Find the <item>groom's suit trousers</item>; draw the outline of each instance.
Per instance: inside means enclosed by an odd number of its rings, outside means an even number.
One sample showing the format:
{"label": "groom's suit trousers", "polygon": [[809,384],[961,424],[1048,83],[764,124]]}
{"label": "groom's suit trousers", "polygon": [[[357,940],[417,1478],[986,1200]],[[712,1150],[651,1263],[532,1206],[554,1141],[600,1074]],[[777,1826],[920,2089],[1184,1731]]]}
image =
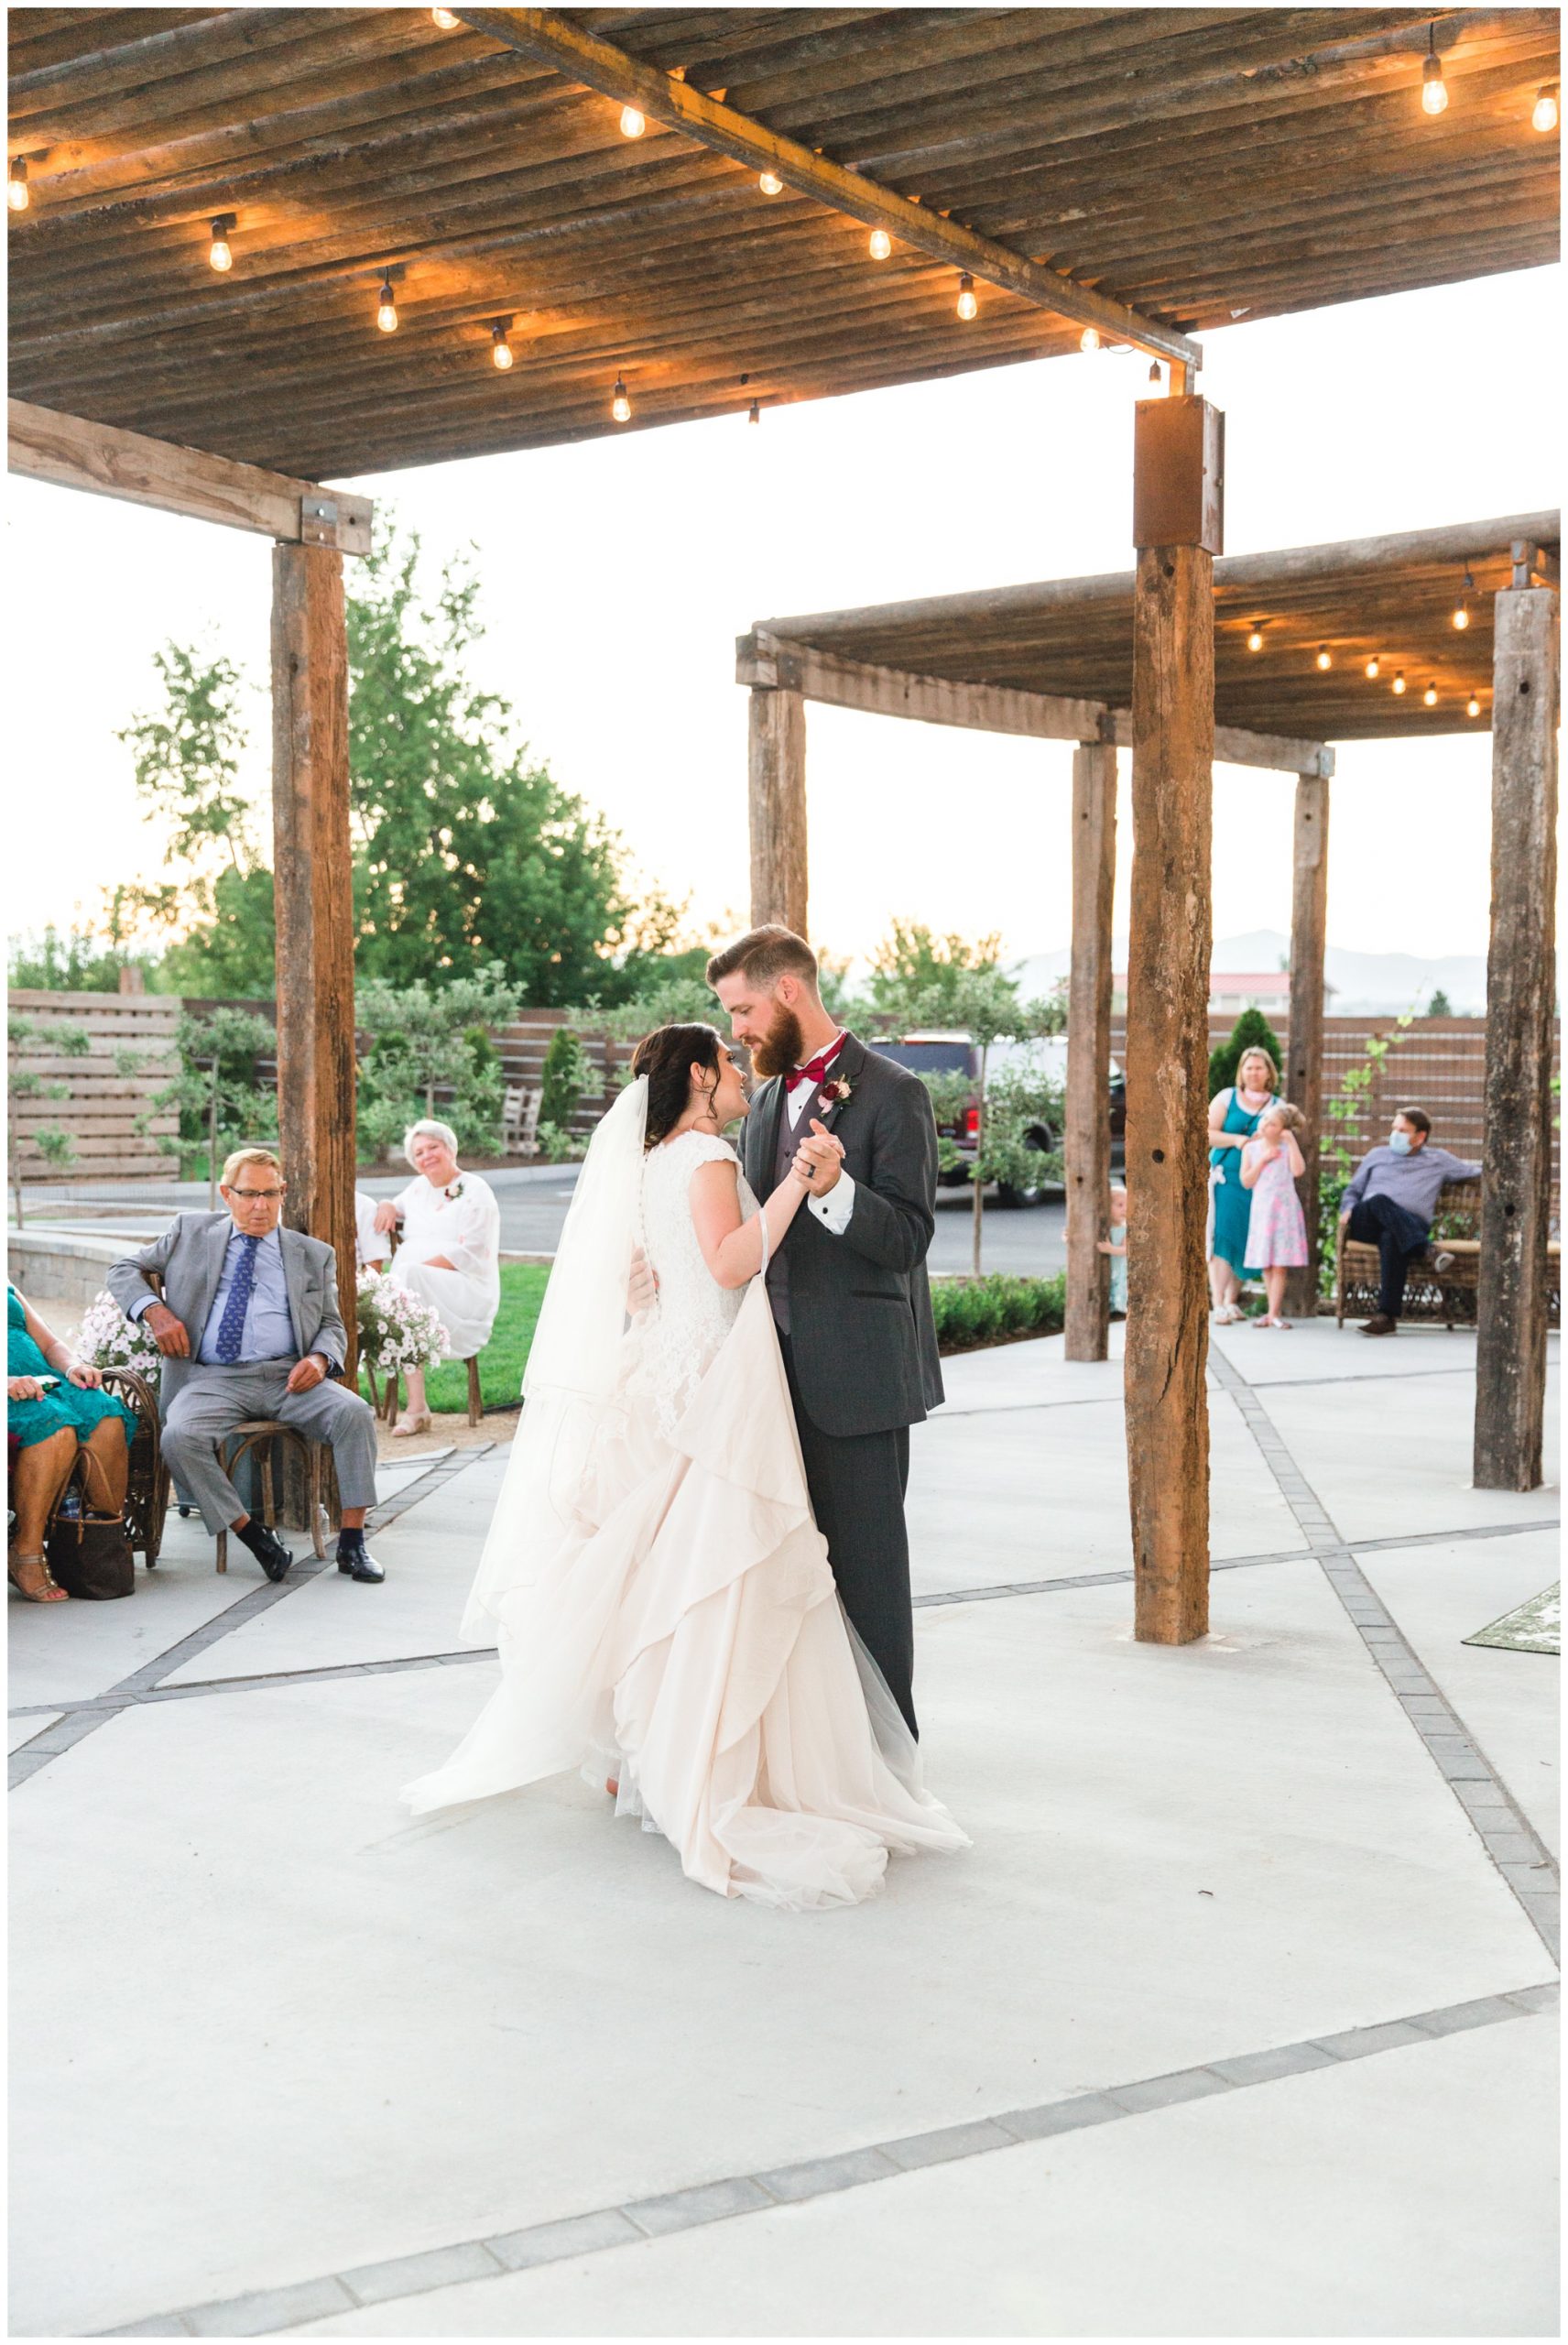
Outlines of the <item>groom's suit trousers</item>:
{"label": "groom's suit trousers", "polygon": [[812,1423],[799,1392],[790,1337],[780,1329],[779,1337],[800,1442],[810,1498],[847,1616],[875,1662],[914,1736],[919,1732],[912,1697],[913,1641],[908,1538],[904,1512],[909,1458],[909,1427],[847,1436],[828,1435]]}

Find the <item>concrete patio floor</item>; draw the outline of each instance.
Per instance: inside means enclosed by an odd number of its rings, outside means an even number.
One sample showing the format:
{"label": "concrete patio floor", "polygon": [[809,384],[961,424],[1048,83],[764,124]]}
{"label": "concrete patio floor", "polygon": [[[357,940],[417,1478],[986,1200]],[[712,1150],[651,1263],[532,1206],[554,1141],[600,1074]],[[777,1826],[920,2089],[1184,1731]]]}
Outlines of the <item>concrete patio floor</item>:
{"label": "concrete patio floor", "polygon": [[1555,2335],[1556,1661],[1462,1642],[1557,1577],[1558,1479],[1525,1497],[1468,1488],[1474,1338],[1421,1328],[1377,1345],[1322,1321],[1279,1337],[1239,1327],[1214,1336],[1213,1633],[1182,1651],[1133,1642],[1118,1365],[1069,1367],[1055,1338],[948,1362],[949,1409],[916,1434],[911,1493],[921,1711],[930,1780],[975,1837],[958,1859],[895,1861],[884,1898],[855,1911],[789,1918],[709,1897],[575,1778],[412,1824],[396,1794],[452,1747],[494,1679],[494,1660],[459,1652],[454,1631],[506,1453],[470,1450],[387,1479],[381,1589],[311,1573],[271,1589],[243,1559],[221,1580],[198,1527],[181,1523],[128,1604],[12,1609],[13,2333],[27,2335]]}

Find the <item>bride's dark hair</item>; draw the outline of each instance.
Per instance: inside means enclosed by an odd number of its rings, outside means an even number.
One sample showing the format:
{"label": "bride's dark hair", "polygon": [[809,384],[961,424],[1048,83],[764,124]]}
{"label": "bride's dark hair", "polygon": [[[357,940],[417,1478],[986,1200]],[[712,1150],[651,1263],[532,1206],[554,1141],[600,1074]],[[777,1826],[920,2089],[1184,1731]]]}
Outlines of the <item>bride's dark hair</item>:
{"label": "bride's dark hair", "polygon": [[645,1036],[636,1048],[632,1062],[633,1076],[648,1076],[648,1090],[645,1148],[651,1148],[669,1135],[689,1107],[691,1088],[691,1067],[699,1063],[719,1080],[721,1039],[715,1029],[702,1022],[670,1024]]}

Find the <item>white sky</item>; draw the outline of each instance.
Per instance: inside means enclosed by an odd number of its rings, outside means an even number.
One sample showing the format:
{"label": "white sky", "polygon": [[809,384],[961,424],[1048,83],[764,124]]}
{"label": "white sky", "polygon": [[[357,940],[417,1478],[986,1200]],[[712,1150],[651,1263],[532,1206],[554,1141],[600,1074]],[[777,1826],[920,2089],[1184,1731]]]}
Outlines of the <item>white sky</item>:
{"label": "white sky", "polygon": [[[746,916],[746,693],[733,682],[733,638],[766,616],[1129,566],[1131,412],[1147,368],[1135,355],[1104,353],[774,411],[617,437],[581,447],[437,466],[357,483],[419,531],[433,557],[466,542],[479,549],[489,633],[475,660],[483,681],[507,695],[559,780],[606,813],[639,864],[704,922]],[[1559,272],[1551,269],[1206,333],[1204,390],[1227,414],[1227,551],[1234,553],[1534,509],[1556,502]],[[212,640],[255,677],[255,787],[267,791],[269,550],[262,540],[16,480],[9,497],[13,929],[96,912],[103,886],[157,871],[115,728],[152,700],[151,654],[168,638]],[[1059,947],[1069,936],[1068,748],[810,709],[812,933],[821,947],[861,954],[898,913],[971,933],[997,928],[1017,955]],[[1331,831],[1330,940],[1361,951],[1484,952],[1487,924],[1489,736],[1341,748]],[[1214,933],[1289,927],[1290,780],[1221,768],[1215,774]],[[1117,929],[1124,930],[1131,838],[1124,775]]]}

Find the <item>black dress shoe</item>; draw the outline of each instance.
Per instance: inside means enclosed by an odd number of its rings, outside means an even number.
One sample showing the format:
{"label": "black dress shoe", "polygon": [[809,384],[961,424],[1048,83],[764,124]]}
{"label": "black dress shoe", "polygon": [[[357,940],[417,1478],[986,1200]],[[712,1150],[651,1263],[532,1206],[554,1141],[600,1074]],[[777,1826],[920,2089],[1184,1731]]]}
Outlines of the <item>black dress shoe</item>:
{"label": "black dress shoe", "polygon": [[364,1545],[346,1550],[340,1547],[337,1557],[338,1572],[365,1584],[381,1584],[385,1578],[385,1570]]}
{"label": "black dress shoe", "polygon": [[252,1522],[243,1532],[236,1534],[259,1563],[269,1581],[279,1584],[284,1578],[294,1562],[292,1553],[267,1527]]}

